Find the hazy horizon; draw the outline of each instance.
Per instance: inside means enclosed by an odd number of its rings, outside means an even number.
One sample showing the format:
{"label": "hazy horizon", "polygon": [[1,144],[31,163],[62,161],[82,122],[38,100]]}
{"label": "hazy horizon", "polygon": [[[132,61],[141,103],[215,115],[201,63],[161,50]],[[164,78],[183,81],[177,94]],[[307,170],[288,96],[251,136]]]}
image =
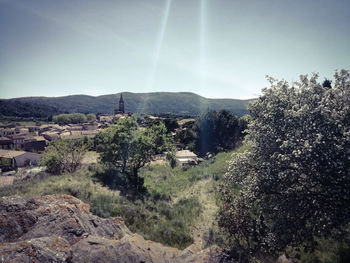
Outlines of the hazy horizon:
{"label": "hazy horizon", "polygon": [[[120,91],[120,92],[105,94],[98,95],[80,94],[70,94],[66,95],[50,96],[51,95],[46,96],[42,95],[36,96],[26,96],[18,97],[4,98],[0,98],[1,99],[16,99],[32,97],[39,97],[54,98],[70,96],[87,96],[96,97],[107,96],[123,94],[127,93],[136,94],[143,94],[162,93],[169,93],[173,94],[182,93],[189,93],[197,95],[203,97],[207,99],[231,99],[235,99],[237,98],[217,97],[206,97],[199,94],[193,92],[179,91],[180,92],[172,91],[158,91],[140,92]],[[249,100],[258,98],[256,97],[251,97],[253,98],[241,99],[236,99],[239,100]]]}
{"label": "hazy horizon", "polygon": [[182,0],[100,0],[53,1],[37,0],[0,0],[0,80],[1,98],[36,96],[55,97],[73,95],[85,95],[96,96],[126,92],[140,93],[155,92],[192,92],[207,98],[222,98],[245,99],[257,97],[268,83],[265,79],[265,75],[296,82],[300,74],[318,72],[321,79],[332,78],[336,69],[350,69],[350,32],[349,1],[311,1],[280,1]]}

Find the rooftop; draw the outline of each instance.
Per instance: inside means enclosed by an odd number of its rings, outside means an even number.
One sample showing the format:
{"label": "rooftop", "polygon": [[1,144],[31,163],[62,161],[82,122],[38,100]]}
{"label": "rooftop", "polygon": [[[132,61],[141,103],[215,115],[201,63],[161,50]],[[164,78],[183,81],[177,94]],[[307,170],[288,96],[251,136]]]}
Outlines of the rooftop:
{"label": "rooftop", "polygon": [[25,151],[21,151],[7,150],[0,150],[0,157],[11,158],[13,158],[21,155],[26,153]]}
{"label": "rooftop", "polygon": [[176,154],[176,157],[179,158],[187,158],[196,157],[198,156],[194,153],[188,150],[180,150],[182,151],[178,151]]}

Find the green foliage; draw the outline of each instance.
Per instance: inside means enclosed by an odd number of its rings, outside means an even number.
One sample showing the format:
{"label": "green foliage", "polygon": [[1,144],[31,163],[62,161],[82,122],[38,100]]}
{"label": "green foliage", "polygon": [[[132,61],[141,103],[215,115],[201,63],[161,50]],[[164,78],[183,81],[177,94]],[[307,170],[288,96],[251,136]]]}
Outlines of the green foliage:
{"label": "green foliage", "polygon": [[8,116],[26,118],[32,117],[35,118],[48,118],[54,114],[57,114],[58,112],[57,108],[48,105],[51,105],[49,104],[46,105],[39,102],[27,103],[29,102],[22,101],[15,99],[11,100],[7,100],[1,99],[0,102],[0,116]]}
{"label": "green foliage", "polygon": [[137,200],[133,201],[119,195],[119,193],[101,185],[94,181],[93,173],[85,169],[81,169],[72,174],[65,174],[58,176],[44,176],[41,178],[19,182],[13,185],[1,189],[0,196],[19,195],[28,197],[45,195],[50,194],[70,194],[89,204],[93,213],[101,217],[120,216],[123,218],[127,226],[134,232],[142,234],[145,238],[183,249],[193,242],[191,232],[193,225],[201,210],[201,207],[197,199],[193,198],[187,199],[183,199],[174,204],[168,200],[161,199],[157,199],[152,196],[146,197],[142,200]]}
{"label": "green foliage", "polygon": [[300,261],[304,263],[346,263],[350,261],[350,245],[336,240],[330,239],[317,239],[317,245],[313,251],[308,251],[303,248],[297,250],[291,251],[291,256],[295,258],[300,258]]}
{"label": "green foliage", "polygon": [[58,140],[51,143],[45,150],[42,156],[41,165],[46,167],[47,172],[54,174],[60,174],[66,172],[74,172],[81,164],[81,162],[89,146],[86,142],[86,139],[71,139],[69,140]]}
{"label": "green foliage", "polygon": [[[284,250],[287,246],[313,246],[317,244],[317,238],[332,237],[336,240],[346,240],[350,215],[349,199],[350,193],[350,133],[350,72],[343,70],[335,73],[335,82],[333,87],[323,86],[317,82],[317,74],[311,77],[301,76],[300,82],[291,87],[287,82],[270,79],[271,87],[263,90],[263,95],[250,105],[252,120],[249,125],[248,137],[249,151],[235,156],[230,165],[226,186],[221,189],[222,203],[219,219],[220,226],[232,237],[231,246],[245,254],[271,253]],[[231,192],[235,186],[241,189],[238,195]]]}
{"label": "green foliage", "polygon": [[232,150],[241,142],[244,136],[244,131],[247,127],[249,118],[244,116],[240,118],[226,110],[215,111],[214,109],[199,116],[194,123],[190,124],[179,133],[176,138],[180,144],[194,151],[201,156],[205,156],[207,152],[215,153]]}
{"label": "green foliage", "polygon": [[120,216],[125,219],[127,225],[131,231],[140,233],[147,239],[163,243],[165,245],[178,247],[182,249],[190,245],[193,241],[191,234],[191,228],[193,225],[194,221],[199,215],[201,210],[199,201],[195,198],[181,200],[173,205],[167,201],[161,200],[155,201],[151,199],[147,199],[143,201],[139,200],[132,203],[126,200],[114,208],[113,216]]}
{"label": "green foliage", "polygon": [[110,217],[115,206],[115,204],[119,203],[121,198],[118,193],[100,185],[99,183],[95,183],[92,179],[92,173],[84,169],[80,169],[73,174],[69,173],[58,176],[42,176],[41,178],[22,181],[18,182],[11,186],[2,189],[0,196],[19,195],[27,197],[48,195],[53,194],[68,194],[78,198],[83,201],[91,205],[91,211],[95,214],[102,217]]}
{"label": "green foliage", "polygon": [[226,150],[232,150],[235,146],[238,141],[244,137],[243,130],[239,125],[240,123],[238,117],[229,112],[225,110],[218,111],[220,112],[213,111],[209,111],[201,116],[197,121],[198,136],[197,151],[202,156],[209,152],[217,153]]}
{"label": "green foliage", "polygon": [[176,133],[175,138],[175,140],[180,147],[180,148],[184,149],[186,148],[192,151],[196,151],[197,144],[198,140],[198,133],[195,122],[187,122],[180,131]]}
{"label": "green foliage", "polygon": [[[53,122],[54,122],[60,125],[73,124],[79,124],[87,122],[87,117],[85,114],[77,113],[73,113],[69,114],[61,114],[53,116]],[[90,117],[91,119],[91,116]]]}
{"label": "green foliage", "polygon": [[131,200],[115,191],[101,185],[98,181],[104,179],[105,184],[110,185],[112,181],[123,189],[127,183],[120,173],[105,166],[99,165],[87,168],[83,167],[74,172],[57,176],[44,175],[31,180],[19,181],[11,186],[1,189],[0,196],[19,195],[30,197],[51,194],[70,194],[89,204],[93,213],[101,217],[120,216],[124,219],[126,224],[132,231],[142,234],[145,238],[183,249],[193,242],[192,230],[201,211],[201,205],[197,198],[184,198],[180,193],[187,190],[200,180],[208,178],[222,178],[227,166],[231,153],[221,153],[213,158],[204,162],[197,166],[186,169],[178,168],[172,169],[168,166],[145,166],[140,171],[140,175],[145,179],[146,194],[140,199]]}
{"label": "green foliage", "polygon": [[87,120],[88,122],[93,121],[97,120],[96,119],[96,114],[92,113],[90,113],[86,115]]}
{"label": "green foliage", "polygon": [[154,155],[168,151],[172,152],[172,148],[170,139],[166,134],[166,129],[163,123],[160,123],[147,128],[140,128],[137,123],[135,115],[132,117],[118,120],[116,124],[101,132],[98,136],[99,143],[102,145],[101,161],[105,164],[113,167],[122,173],[126,175],[130,184],[140,190],[143,184],[143,180],[138,175],[139,169],[151,161]]}
{"label": "green foliage", "polygon": [[4,168],[11,167],[11,158],[6,158],[0,157],[0,168]]}
{"label": "green foliage", "polygon": [[184,169],[180,167],[171,168],[170,166],[162,165],[154,165],[141,169],[140,174],[144,179],[144,185],[152,196],[164,199],[169,199],[175,196],[180,192],[184,191],[189,188],[195,183],[203,179],[212,178],[216,181],[222,180],[228,167],[228,160],[230,160],[232,153],[220,153],[210,160],[207,160],[196,166],[192,166]]}
{"label": "green foliage", "polygon": [[164,118],[164,123],[166,127],[168,133],[173,132],[178,128],[179,128],[179,123],[178,125],[177,119],[173,118],[166,118],[165,120]]}

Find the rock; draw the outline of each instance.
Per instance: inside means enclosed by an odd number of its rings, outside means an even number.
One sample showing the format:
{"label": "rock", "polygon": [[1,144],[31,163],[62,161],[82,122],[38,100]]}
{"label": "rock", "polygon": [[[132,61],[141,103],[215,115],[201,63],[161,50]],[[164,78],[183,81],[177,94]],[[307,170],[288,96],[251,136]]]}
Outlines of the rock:
{"label": "rock", "polygon": [[276,263],[293,263],[292,259],[288,258],[287,257],[284,253],[283,255],[282,255],[277,259]]}
{"label": "rock", "polygon": [[49,237],[36,238],[25,241],[8,243],[0,243],[0,262],[71,262],[72,254],[68,241],[60,237],[56,236],[51,236]]}
{"label": "rock", "polygon": [[18,196],[4,197],[0,199],[0,262],[47,262],[155,262],[219,262],[222,254],[221,248],[214,246],[201,251],[193,245],[182,251],[175,248],[167,247],[153,241],[145,240],[142,236],[131,233],[120,217],[103,219],[91,214],[89,210],[89,205],[69,195],[50,195],[28,200]]}

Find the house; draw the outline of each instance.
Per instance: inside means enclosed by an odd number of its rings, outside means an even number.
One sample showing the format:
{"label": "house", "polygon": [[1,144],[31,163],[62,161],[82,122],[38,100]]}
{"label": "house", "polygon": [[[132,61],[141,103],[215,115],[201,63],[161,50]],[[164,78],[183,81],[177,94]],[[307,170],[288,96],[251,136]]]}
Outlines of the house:
{"label": "house", "polygon": [[68,133],[63,133],[60,135],[61,139],[78,139],[86,136],[87,137],[93,137],[100,131],[98,130],[85,130],[81,131],[71,131]]}
{"label": "house", "polygon": [[69,131],[82,131],[83,130],[83,126],[81,125],[76,125],[72,124],[66,129]]}
{"label": "house", "polygon": [[56,132],[54,132],[46,131],[48,132],[44,132],[41,134],[45,139],[49,141],[53,141],[59,139],[60,139],[60,135]]}
{"label": "house", "polygon": [[44,133],[51,132],[60,132],[64,130],[63,128],[58,125],[41,125],[39,130],[38,135],[40,135]]}
{"label": "house", "polygon": [[24,141],[24,150],[26,151],[30,151],[41,152],[45,150],[46,145],[46,141],[44,137],[42,136],[34,136],[30,138],[29,138]]}
{"label": "house", "polygon": [[102,123],[110,123],[112,122],[112,118],[114,117],[107,115],[100,115],[99,117],[99,121]]}
{"label": "house", "polygon": [[52,128],[52,126],[48,125],[41,125],[39,128],[39,133],[37,134],[41,135],[43,133],[50,131]]}
{"label": "house", "polygon": [[11,139],[6,137],[0,137],[0,149],[12,149],[13,147],[13,143]]}
{"label": "house", "polygon": [[9,135],[8,138],[10,138],[12,140],[13,146],[14,148],[23,149],[24,147],[24,143],[25,139],[29,138],[28,137],[28,134],[17,134],[13,135]]}
{"label": "house", "polygon": [[36,133],[40,130],[40,126],[39,126],[27,125],[29,126],[25,126],[25,128],[28,128],[29,132],[32,133]]}
{"label": "house", "polygon": [[196,154],[188,150],[180,150],[182,151],[178,151],[176,154],[177,165],[179,166],[183,166],[189,164],[189,165],[198,164],[198,158]]}
{"label": "house", "polygon": [[3,136],[14,135],[16,132],[14,128],[1,128],[0,131],[0,136]]}
{"label": "house", "polygon": [[40,155],[36,153],[27,152],[23,151],[5,150],[0,150],[0,168],[4,170],[9,169],[14,169],[18,167],[22,167],[34,165],[38,165],[40,162]]}
{"label": "house", "polygon": [[101,131],[99,130],[85,130],[87,131],[82,131],[81,134],[83,136],[91,137],[95,137],[96,135],[97,134]]}
{"label": "house", "polygon": [[23,134],[29,134],[29,128],[23,127],[24,126],[19,126],[15,128],[16,133]]}
{"label": "house", "polygon": [[86,130],[96,130],[98,127],[98,123],[96,122],[91,122],[89,123],[84,123],[83,125],[83,129]]}
{"label": "house", "polygon": [[117,113],[119,114],[115,114],[112,119],[113,122],[115,122],[119,120],[119,119],[123,119],[126,118],[125,114],[123,114]]}

